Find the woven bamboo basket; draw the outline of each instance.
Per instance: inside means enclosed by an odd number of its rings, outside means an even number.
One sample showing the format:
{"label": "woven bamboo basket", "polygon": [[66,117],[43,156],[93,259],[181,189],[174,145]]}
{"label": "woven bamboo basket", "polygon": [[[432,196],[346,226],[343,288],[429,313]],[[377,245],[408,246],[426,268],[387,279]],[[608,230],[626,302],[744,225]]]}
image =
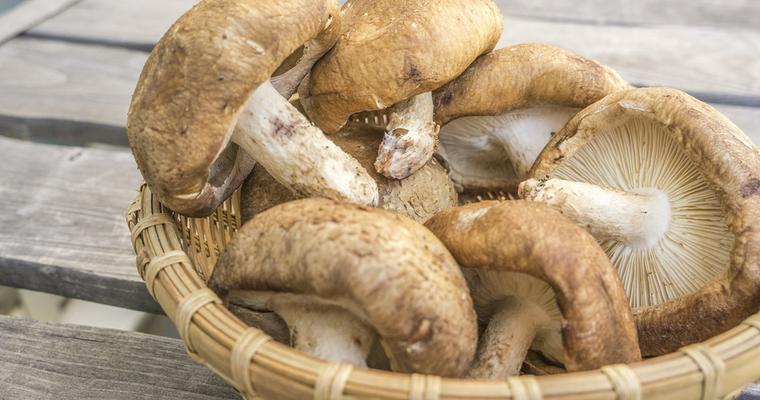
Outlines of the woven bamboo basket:
{"label": "woven bamboo basket", "polygon": [[149,291],[176,325],[192,359],[206,366],[238,390],[243,398],[292,399],[384,398],[395,399],[668,399],[713,399],[734,397],[740,389],[760,377],[760,313],[753,315],[740,325],[703,343],[689,346],[670,354],[628,365],[613,365],[592,371],[542,376],[525,375],[501,381],[478,381],[414,374],[405,374],[359,368],[318,360],[274,341],[260,330],[247,326],[226,309],[219,298],[204,285],[220,252],[236,233],[239,219],[239,194],[235,194],[208,218],[196,219],[179,216],[164,207],[144,184],[126,213],[137,261],[137,267]]}

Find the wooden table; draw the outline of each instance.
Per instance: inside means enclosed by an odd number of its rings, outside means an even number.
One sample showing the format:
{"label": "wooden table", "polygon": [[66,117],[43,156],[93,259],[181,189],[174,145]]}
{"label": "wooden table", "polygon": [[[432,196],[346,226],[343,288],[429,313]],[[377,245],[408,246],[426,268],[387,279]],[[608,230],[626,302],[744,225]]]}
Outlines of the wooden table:
{"label": "wooden table", "polygon": [[[176,17],[190,7],[194,0],[28,0],[22,9],[0,15],[0,253],[0,284],[156,313],[161,312],[138,277],[123,214],[141,179],[126,145],[125,122],[129,99],[148,51]],[[560,0],[498,0],[505,15],[505,32],[499,46],[522,42],[540,41],[558,45],[606,63],[636,85],[678,87],[714,105],[744,130],[756,143],[760,142],[760,1],[673,0],[669,1],[586,0],[580,5]],[[141,334],[36,322],[0,317],[0,398],[188,398],[192,399],[237,398],[234,392],[218,378],[186,357],[180,341]],[[760,398],[760,390],[751,387],[741,398]]]}

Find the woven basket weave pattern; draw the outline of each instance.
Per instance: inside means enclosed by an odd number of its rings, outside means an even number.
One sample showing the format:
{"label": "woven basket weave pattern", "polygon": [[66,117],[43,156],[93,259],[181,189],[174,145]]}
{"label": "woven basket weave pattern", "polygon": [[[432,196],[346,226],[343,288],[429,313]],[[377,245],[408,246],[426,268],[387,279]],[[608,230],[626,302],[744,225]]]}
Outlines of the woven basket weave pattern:
{"label": "woven basket weave pattern", "polygon": [[201,219],[179,216],[162,206],[147,186],[143,184],[136,199],[126,212],[137,261],[137,267],[150,292],[178,328],[191,358],[209,368],[238,390],[244,398],[301,399],[378,398],[407,399],[614,399],[713,399],[734,397],[740,388],[760,378],[760,313],[754,315],[735,328],[703,343],[685,347],[677,352],[630,365],[611,365],[599,370],[548,376],[520,376],[501,381],[473,381],[415,374],[404,374],[355,368],[350,365],[331,363],[315,359],[274,341],[260,330],[246,326],[225,308],[219,298],[206,287],[205,283],[221,251],[237,231],[239,220],[239,192],[230,198],[209,217]]}

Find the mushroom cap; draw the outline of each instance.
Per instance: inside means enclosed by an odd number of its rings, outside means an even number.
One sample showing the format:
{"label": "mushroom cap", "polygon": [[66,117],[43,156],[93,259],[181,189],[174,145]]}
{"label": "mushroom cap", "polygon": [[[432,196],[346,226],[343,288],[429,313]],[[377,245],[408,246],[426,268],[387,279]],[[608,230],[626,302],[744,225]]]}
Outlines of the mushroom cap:
{"label": "mushroom cap", "polygon": [[[379,199],[378,207],[403,214],[422,224],[439,211],[458,204],[456,191],[445,170],[436,159],[432,159],[423,167],[403,180],[388,179],[380,174],[372,167],[383,132],[380,128],[350,124],[329,138],[348,154],[354,157],[368,172],[378,185]],[[278,204],[297,199],[297,195],[274,180],[263,167],[258,164],[243,185],[241,193],[241,218],[244,223],[257,214]]]}
{"label": "mushroom cap", "polygon": [[565,352],[564,357],[568,370],[586,370],[617,362],[629,362],[639,360],[640,356],[634,322],[621,282],[610,262],[593,237],[558,212],[542,204],[524,201],[484,201],[446,210],[433,217],[426,225],[447,247],[462,268],[475,268],[528,274],[547,283],[554,289],[556,300],[563,317],[562,332]]}
{"label": "mushroom cap", "polygon": [[323,199],[311,198],[282,204],[260,214],[243,226],[221,255],[208,285],[223,296],[231,290],[272,291],[309,295],[350,303],[363,314],[357,316],[373,327],[381,337],[387,350],[402,370],[458,377],[465,371],[474,356],[477,331],[476,317],[465,280],[458,266],[448,251],[435,236],[422,226],[407,218],[391,212]]}
{"label": "mushroom cap", "polygon": [[396,1],[392,0],[350,0],[342,7],[341,16],[343,31],[334,48],[317,63],[299,89],[302,103],[311,120],[325,132],[334,132],[341,128],[352,114],[363,111],[384,109],[413,96],[433,90],[458,76],[479,55],[492,49],[496,45],[503,27],[503,18],[497,6],[490,0],[444,0],[433,2],[425,0]]}
{"label": "mushroom cap", "polygon": [[[695,291],[665,302],[635,310],[642,352],[646,356],[659,355],[692,343],[705,340],[737,324],[760,307],[760,153],[745,134],[725,117],[708,105],[678,90],[662,88],[643,88],[612,94],[579,113],[550,141],[533,166],[531,176],[540,179],[553,177],[567,167],[572,160],[591,148],[587,145],[604,137],[604,133],[629,125],[633,127],[627,134],[644,126],[655,126],[660,140],[672,143],[691,163],[704,180],[707,189],[715,192],[715,204],[723,210],[728,240],[733,235],[733,248],[725,258],[726,265],[715,265],[719,272],[704,280],[704,284]],[[614,165],[601,162],[596,156],[594,169],[615,169]],[[711,238],[702,246],[717,246],[723,239]],[[661,168],[649,168],[648,174],[663,172]],[[619,271],[624,276],[637,271]],[[651,268],[639,273],[651,272]],[[687,220],[686,227],[693,222]]]}
{"label": "mushroom cap", "polygon": [[434,92],[435,120],[442,125],[438,153],[447,162],[451,177],[458,189],[497,190],[512,192],[525,177],[535,158],[554,133],[558,131],[575,113],[610,93],[631,88],[615,72],[591,59],[578,56],[566,50],[545,44],[533,43],[499,49],[477,59],[461,76]]}
{"label": "mushroom cap", "polygon": [[434,91],[435,119],[441,126],[459,117],[497,115],[528,107],[550,105],[583,108],[611,93],[632,88],[615,71],[593,60],[554,46],[538,43],[529,43],[499,49],[480,57],[456,79]]}
{"label": "mushroom cap", "polygon": [[128,134],[131,147],[144,178],[165,205],[183,214],[194,216],[207,215],[218,206],[210,192],[222,192],[226,196],[216,196],[223,199],[238,187],[254,165],[249,159],[238,172],[214,164],[227,153],[238,151],[227,147],[240,110],[258,86],[267,80],[282,62],[305,42],[318,35],[338,12],[337,0],[287,0],[275,2],[263,2],[252,0],[204,0],[191,9],[172,26],[153,49],[143,69],[133,96],[128,116]]}

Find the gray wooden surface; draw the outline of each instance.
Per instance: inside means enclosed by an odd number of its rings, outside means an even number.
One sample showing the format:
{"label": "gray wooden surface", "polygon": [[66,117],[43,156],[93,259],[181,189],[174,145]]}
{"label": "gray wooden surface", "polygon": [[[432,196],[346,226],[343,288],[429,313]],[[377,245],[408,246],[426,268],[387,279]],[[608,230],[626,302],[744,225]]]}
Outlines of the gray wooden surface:
{"label": "gray wooden surface", "polygon": [[61,38],[71,41],[98,43],[116,46],[149,49],[163,34],[179,16],[195,4],[197,0],[160,0],[160,4],[155,0],[82,0],[79,4],[66,10],[56,17],[40,24],[29,31],[28,35]]}
{"label": "gray wooden surface", "polygon": [[32,321],[0,316],[0,400],[35,399],[75,400],[84,399],[187,399],[200,400],[223,399],[240,399],[233,389],[203,366],[196,364],[189,359],[180,340],[137,333]]}
{"label": "gray wooden surface", "polygon": [[760,29],[758,18],[760,14],[760,2],[753,0],[640,0],[636,1],[624,0],[586,0],[578,1],[556,0],[495,0],[505,14],[551,21],[585,23],[628,26],[643,25],[678,25],[719,27],[725,29]]}
{"label": "gray wooden surface", "polygon": [[63,11],[80,0],[27,0],[0,14],[0,44],[9,39],[37,25],[51,17]]}
{"label": "gray wooden surface", "polygon": [[[105,143],[116,143],[126,120],[126,112],[134,85],[146,56],[145,52],[173,21],[193,3],[187,0],[153,1],[84,0],[0,48],[0,129],[14,136],[43,136],[61,120],[73,121],[81,125],[83,133],[89,136],[101,134]],[[708,26],[713,23],[697,24],[630,26],[569,22],[521,17],[520,8],[525,9],[527,2],[516,1],[513,13],[507,1],[502,1],[506,19],[501,45],[537,41],[551,43],[597,59],[615,68],[623,77],[636,84],[650,86],[670,86],[682,89],[718,106],[751,136],[760,137],[760,130],[752,123],[760,117],[760,30],[743,29],[729,30]],[[756,7],[734,0],[733,7],[760,20]],[[549,16],[563,3],[558,0],[543,8]],[[657,7],[632,6],[624,9],[655,11]],[[678,7],[684,8],[685,2],[679,0]]]}
{"label": "gray wooden surface", "polygon": [[0,137],[0,255],[0,285],[4,285],[48,292],[81,299],[139,310],[161,312],[159,308],[146,291],[144,285],[137,275],[127,227],[124,221],[124,211],[136,194],[136,190],[141,180],[131,155],[127,150],[116,151],[36,144]]}

